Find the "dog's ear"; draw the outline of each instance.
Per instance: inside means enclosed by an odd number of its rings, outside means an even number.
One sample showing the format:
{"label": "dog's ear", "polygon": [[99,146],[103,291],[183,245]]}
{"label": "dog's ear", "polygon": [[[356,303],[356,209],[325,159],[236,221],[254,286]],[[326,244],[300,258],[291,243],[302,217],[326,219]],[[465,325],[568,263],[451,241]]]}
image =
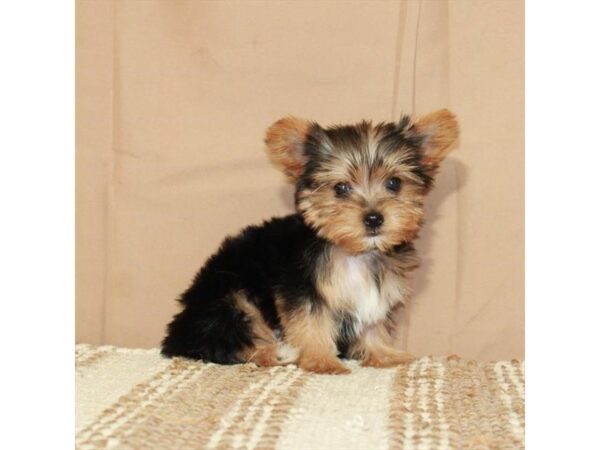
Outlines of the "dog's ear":
{"label": "dog's ear", "polygon": [[455,146],[458,140],[459,134],[459,126],[454,114],[446,109],[442,109],[417,118],[409,129],[409,133],[419,136],[420,144],[422,155],[421,163],[426,171],[431,175],[435,175],[440,164],[447,155]]}
{"label": "dog's ear", "polygon": [[306,139],[312,124],[308,121],[294,117],[286,117],[276,122],[267,129],[265,140],[267,148],[267,154],[274,165],[284,172],[290,182],[295,182],[301,175],[307,159],[304,149]]}

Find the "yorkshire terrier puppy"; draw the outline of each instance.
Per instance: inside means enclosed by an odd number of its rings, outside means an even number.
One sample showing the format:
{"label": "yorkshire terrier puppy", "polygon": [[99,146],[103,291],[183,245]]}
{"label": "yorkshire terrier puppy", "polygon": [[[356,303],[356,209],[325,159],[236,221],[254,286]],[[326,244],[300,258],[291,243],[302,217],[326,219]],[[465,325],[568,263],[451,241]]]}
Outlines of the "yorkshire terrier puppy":
{"label": "yorkshire terrier puppy", "polygon": [[319,373],[338,374],[350,372],[339,357],[359,359],[364,366],[387,367],[411,361],[412,356],[393,347],[393,311],[405,302],[410,294],[406,276],[419,265],[412,244],[423,221],[423,204],[440,164],[456,142],[459,132],[455,116],[447,110],[440,110],[413,120],[406,116],[397,123],[370,123],[324,128],[315,123],[292,117],[281,119],[268,129],[265,140],[269,157],[295,186],[295,214],[245,228],[239,235],[227,238],[216,253],[209,259],[179,300],[184,309],[173,318],[162,344],[162,353],[167,356],[179,356],[225,364],[252,362],[262,366],[296,363],[305,370]]}

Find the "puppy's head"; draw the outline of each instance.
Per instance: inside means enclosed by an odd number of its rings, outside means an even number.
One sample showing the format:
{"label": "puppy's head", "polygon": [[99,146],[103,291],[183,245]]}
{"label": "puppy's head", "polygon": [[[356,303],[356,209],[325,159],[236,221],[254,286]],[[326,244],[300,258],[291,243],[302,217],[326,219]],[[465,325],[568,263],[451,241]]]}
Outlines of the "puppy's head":
{"label": "puppy's head", "polygon": [[342,247],[350,253],[359,253],[373,250],[390,251],[395,245],[414,240],[422,222],[424,197],[430,189],[440,164],[456,142],[459,132],[456,118],[449,110],[440,110],[413,120],[405,117],[398,123],[383,123],[376,125],[366,122],[350,126],[321,127],[315,123],[292,117],[281,119],[268,129],[266,137],[267,151],[270,158],[296,186],[295,201],[297,210],[322,238]]}

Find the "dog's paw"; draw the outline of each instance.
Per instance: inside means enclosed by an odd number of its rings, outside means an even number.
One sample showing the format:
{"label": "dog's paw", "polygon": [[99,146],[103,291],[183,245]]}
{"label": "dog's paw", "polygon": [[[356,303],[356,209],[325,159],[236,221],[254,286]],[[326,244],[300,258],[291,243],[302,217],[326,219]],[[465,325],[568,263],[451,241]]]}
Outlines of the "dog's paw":
{"label": "dog's paw", "polygon": [[410,353],[399,351],[388,351],[390,352],[378,353],[370,353],[365,359],[361,361],[361,366],[366,367],[372,367],[383,368],[392,367],[413,362],[417,358]]}
{"label": "dog's paw", "polygon": [[321,374],[347,374],[352,371],[337,358],[331,357],[326,358],[320,357],[314,357],[312,358],[302,358],[299,363],[299,367],[306,371]]}

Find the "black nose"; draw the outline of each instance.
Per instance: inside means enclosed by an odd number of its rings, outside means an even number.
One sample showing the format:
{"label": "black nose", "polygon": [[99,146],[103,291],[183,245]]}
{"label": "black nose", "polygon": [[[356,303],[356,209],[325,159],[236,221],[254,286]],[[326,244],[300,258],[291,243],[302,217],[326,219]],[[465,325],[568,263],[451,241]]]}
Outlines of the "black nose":
{"label": "black nose", "polygon": [[365,215],[364,219],[364,223],[368,229],[375,229],[379,227],[383,224],[384,220],[383,216],[379,213],[375,212],[370,212]]}

